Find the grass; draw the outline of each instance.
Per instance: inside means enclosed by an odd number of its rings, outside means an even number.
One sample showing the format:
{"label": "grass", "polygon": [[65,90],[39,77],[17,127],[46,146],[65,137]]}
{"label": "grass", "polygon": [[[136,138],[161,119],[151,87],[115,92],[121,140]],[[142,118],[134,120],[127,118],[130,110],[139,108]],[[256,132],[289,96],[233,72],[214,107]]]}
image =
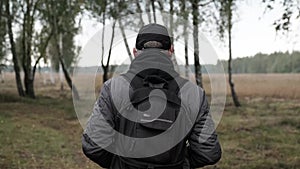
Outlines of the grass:
{"label": "grass", "polygon": [[[240,97],[253,98],[265,98],[269,97],[280,99],[300,99],[300,86],[299,88],[300,80],[300,74],[234,74],[233,77],[234,82],[236,91]],[[229,85],[227,88],[228,94],[230,94]],[[206,80],[207,84],[209,84],[209,80]]]}
{"label": "grass", "polygon": [[47,90],[46,95],[37,94],[37,99],[33,100],[28,98],[19,98],[14,91],[6,92],[0,91],[0,151],[0,169],[41,168],[56,168],[60,169],[81,168],[94,168],[97,166],[85,158],[81,150],[81,137],[82,129],[76,118],[71,97],[68,90],[62,91],[68,93],[66,96],[59,94],[59,89],[54,89],[58,86],[47,86],[42,90]]}
{"label": "grass", "polygon": [[[209,166],[204,168],[211,169],[236,169],[245,168],[273,169],[281,168],[296,169],[300,168],[300,157],[299,153],[300,147],[300,103],[298,97],[298,93],[291,95],[290,93],[300,90],[292,86],[300,81],[296,78],[300,75],[258,75],[258,80],[254,83],[256,76],[245,75],[237,75],[235,79],[237,90],[242,103],[242,108],[235,108],[230,98],[228,98],[223,116],[217,130],[223,151],[223,155],[221,161],[214,166]],[[60,85],[44,85],[38,77],[36,84],[36,89],[37,99],[20,98],[17,95],[13,78],[7,78],[5,83],[0,84],[0,169],[55,168],[59,169],[100,168],[85,157],[81,150],[81,140],[82,128],[77,120],[74,111],[70,93],[66,85],[64,91],[60,91]],[[288,94],[284,95],[276,94],[278,87],[285,83],[281,82],[290,79],[286,89]],[[238,86],[249,86],[244,89],[250,90],[254,93],[261,93],[259,95],[253,94],[249,91],[242,93]],[[270,89],[263,91],[259,86],[267,86],[268,84]],[[246,83],[247,79],[254,82],[250,84]],[[270,92],[272,91],[276,93],[265,94],[262,92]],[[265,81],[259,81],[264,78],[268,80]],[[274,78],[265,78],[271,76]],[[255,90],[261,90],[262,93]],[[275,83],[276,80],[279,84]]]}
{"label": "grass", "polygon": [[[266,169],[277,168],[284,168],[295,169],[300,167],[300,158],[299,154],[300,146],[300,132],[299,128],[300,120],[299,114],[300,110],[300,105],[299,101],[292,100],[278,101],[270,98],[263,101],[263,102],[254,100],[250,101],[243,100],[243,107],[237,109],[231,106],[226,106],[226,108],[221,122],[217,129],[223,150],[223,155],[221,160],[214,168],[254,168]],[[206,167],[210,169],[214,167]]]}

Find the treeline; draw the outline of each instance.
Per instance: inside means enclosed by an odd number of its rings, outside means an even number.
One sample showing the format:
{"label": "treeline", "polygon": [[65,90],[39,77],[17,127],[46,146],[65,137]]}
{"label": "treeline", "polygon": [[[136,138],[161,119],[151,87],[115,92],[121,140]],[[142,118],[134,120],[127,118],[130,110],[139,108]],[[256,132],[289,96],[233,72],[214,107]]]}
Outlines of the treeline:
{"label": "treeline", "polygon": [[[277,52],[270,54],[265,54],[259,53],[254,56],[241,58],[233,59],[232,64],[232,73],[300,73],[300,51],[296,51],[291,53],[287,52]],[[228,65],[227,61],[221,61],[223,65],[225,70],[227,71],[227,69],[226,69]]]}

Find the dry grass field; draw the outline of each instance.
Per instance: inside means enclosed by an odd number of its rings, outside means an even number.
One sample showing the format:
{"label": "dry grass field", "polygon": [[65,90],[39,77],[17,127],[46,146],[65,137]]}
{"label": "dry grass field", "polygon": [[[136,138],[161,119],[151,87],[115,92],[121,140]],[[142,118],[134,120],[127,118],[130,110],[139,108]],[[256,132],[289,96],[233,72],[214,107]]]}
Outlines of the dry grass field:
{"label": "dry grass field", "polygon": [[[300,168],[300,154],[299,156],[300,145],[300,74],[241,74],[233,76],[238,94],[242,104],[242,108],[235,108],[229,96],[228,97],[223,117],[217,129],[223,152],[222,160],[214,166],[209,166],[204,168],[211,169],[295,169]],[[42,75],[37,74],[35,86],[36,90],[37,99],[22,98],[18,98],[13,74],[5,73],[5,83],[0,83],[0,169],[46,169],[54,168],[61,169],[100,168],[83,156],[81,149],[81,135],[83,130],[76,117],[73,106],[70,91],[65,83],[63,91],[59,83],[53,84],[45,84]],[[204,76],[204,87],[209,96],[209,80],[207,76]],[[101,86],[101,78],[97,77],[95,84],[97,91]],[[80,78],[82,83],[89,77],[83,76]],[[58,82],[58,76],[54,76]]]}
{"label": "dry grass field", "polygon": [[[235,87],[237,93],[240,97],[244,97],[249,99],[252,98],[266,98],[289,99],[300,99],[300,74],[234,74],[233,79]],[[204,88],[210,95],[210,80],[208,76],[204,74],[203,78]],[[228,84],[227,87],[227,95],[230,95],[230,89]]]}

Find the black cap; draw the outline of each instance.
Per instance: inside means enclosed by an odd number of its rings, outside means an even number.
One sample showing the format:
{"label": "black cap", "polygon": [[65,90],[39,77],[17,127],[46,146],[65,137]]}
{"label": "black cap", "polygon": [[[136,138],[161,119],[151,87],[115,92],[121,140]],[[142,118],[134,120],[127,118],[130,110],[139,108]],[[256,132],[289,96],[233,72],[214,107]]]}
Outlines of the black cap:
{"label": "black cap", "polygon": [[152,41],[156,41],[162,43],[163,47],[161,48],[167,50],[171,48],[171,39],[168,33],[168,32],[167,28],[161,25],[152,23],[144,26],[141,28],[136,39],[136,48],[139,50],[143,49],[146,42]]}

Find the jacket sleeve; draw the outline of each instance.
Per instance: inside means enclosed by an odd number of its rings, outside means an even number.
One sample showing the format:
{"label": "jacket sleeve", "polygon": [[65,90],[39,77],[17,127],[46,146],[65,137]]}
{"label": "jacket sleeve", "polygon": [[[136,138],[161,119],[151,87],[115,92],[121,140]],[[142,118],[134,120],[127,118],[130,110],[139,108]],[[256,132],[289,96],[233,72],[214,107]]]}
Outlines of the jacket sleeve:
{"label": "jacket sleeve", "polygon": [[222,152],[221,149],[215,130],[214,122],[213,121],[210,113],[209,112],[209,106],[205,96],[205,92],[202,92],[202,101],[200,105],[201,105],[198,116],[189,136],[188,141],[189,145],[187,149],[187,153],[191,168],[195,168],[202,167],[206,165],[212,165],[216,163],[220,160]]}
{"label": "jacket sleeve", "polygon": [[114,134],[114,114],[113,116],[114,111],[110,96],[109,81],[102,86],[100,95],[95,104],[92,114],[89,119],[87,123],[86,129],[84,131],[82,139],[82,148],[84,153],[88,158],[104,168],[108,168],[110,166],[112,159],[114,155],[106,149],[113,146]]}

